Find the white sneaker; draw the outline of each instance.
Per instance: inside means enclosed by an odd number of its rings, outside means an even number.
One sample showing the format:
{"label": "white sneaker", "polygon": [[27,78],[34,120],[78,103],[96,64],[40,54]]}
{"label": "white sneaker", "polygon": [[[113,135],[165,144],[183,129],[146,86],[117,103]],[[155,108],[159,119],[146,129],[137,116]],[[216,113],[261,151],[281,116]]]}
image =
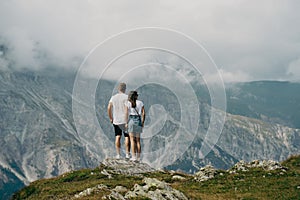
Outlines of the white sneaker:
{"label": "white sneaker", "polygon": [[132,157],[130,160],[130,161],[134,161],[135,162],[136,161],[136,157]]}
{"label": "white sneaker", "polygon": [[116,159],[121,159],[121,157],[122,156],[118,155],[117,154]]}
{"label": "white sneaker", "polygon": [[125,158],[128,159],[130,159],[130,155],[128,154],[126,154]]}

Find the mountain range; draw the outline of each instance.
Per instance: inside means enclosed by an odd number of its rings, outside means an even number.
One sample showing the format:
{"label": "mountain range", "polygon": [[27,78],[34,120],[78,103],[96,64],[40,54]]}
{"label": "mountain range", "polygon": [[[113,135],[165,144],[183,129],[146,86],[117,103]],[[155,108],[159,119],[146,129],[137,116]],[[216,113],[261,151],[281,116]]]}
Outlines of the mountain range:
{"label": "mountain range", "polygon": [[[161,167],[191,173],[195,173],[201,167],[208,164],[220,169],[227,169],[239,160],[270,159],[281,161],[291,155],[300,153],[300,120],[298,111],[300,106],[300,84],[296,83],[272,81],[257,81],[259,82],[239,83],[226,85],[227,104],[226,122],[217,142],[207,156],[201,157],[201,147],[205,141],[205,133],[208,129],[211,112],[210,97],[205,85],[195,83],[191,84],[199,101],[199,109],[200,113],[197,133],[190,133],[186,130],[180,130],[181,109],[182,108],[176,96],[168,89],[156,84],[149,84],[139,88],[140,96],[144,103],[148,117],[146,123],[147,130],[157,133],[149,137],[145,137],[143,142],[144,152],[153,152],[157,155],[163,153],[162,159],[155,159],[152,155],[144,154],[144,161],[156,168]],[[73,88],[76,72],[62,71],[58,73],[46,70],[37,72],[29,71],[7,71],[0,71],[0,143],[1,147],[0,156],[0,193],[3,199],[7,199],[16,191],[33,181],[43,178],[48,178],[59,175],[72,170],[97,167],[104,158],[114,156],[114,136],[112,127],[107,117],[106,108],[108,101],[114,90],[115,82],[108,80],[100,80],[95,97],[96,101],[94,105],[98,121],[103,133],[97,131],[84,134],[79,132],[74,121],[72,109]],[[172,140],[178,137],[178,134],[185,134],[186,141],[181,141],[189,144],[183,153],[180,147],[173,146]],[[88,123],[88,119],[82,119],[84,123]],[[173,150],[165,153],[164,149]],[[155,123],[156,127],[150,126]]]}

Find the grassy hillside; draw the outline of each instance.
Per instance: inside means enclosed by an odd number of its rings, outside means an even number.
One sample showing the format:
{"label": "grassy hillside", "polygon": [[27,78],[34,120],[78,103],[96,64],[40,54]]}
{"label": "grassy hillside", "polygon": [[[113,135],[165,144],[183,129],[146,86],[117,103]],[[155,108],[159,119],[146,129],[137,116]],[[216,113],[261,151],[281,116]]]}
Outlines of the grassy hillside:
{"label": "grassy hillside", "polygon": [[[100,197],[107,195],[117,186],[123,186],[131,191],[135,184],[143,185],[143,178],[148,177],[155,178],[168,184],[173,188],[181,192],[189,199],[300,199],[300,156],[293,156],[281,163],[287,170],[278,170],[267,171],[262,168],[252,168],[247,171],[238,171],[234,173],[230,170],[218,170],[215,177],[206,181],[201,182],[195,181],[195,176],[172,171],[157,171],[150,173],[144,173],[136,175],[127,175],[110,172],[110,175],[106,175],[110,168],[103,165],[94,169],[84,169],[67,173],[55,178],[47,179],[43,179],[32,183],[14,195],[13,199],[100,199]],[[92,188],[101,184],[107,186],[108,189],[101,189],[94,190],[87,195],[76,198],[76,195],[88,188]],[[147,198],[139,197],[131,199],[149,199]],[[174,179],[174,176],[179,176],[181,179]],[[157,190],[154,186],[148,190]],[[127,192],[125,191],[119,193],[123,195]]]}

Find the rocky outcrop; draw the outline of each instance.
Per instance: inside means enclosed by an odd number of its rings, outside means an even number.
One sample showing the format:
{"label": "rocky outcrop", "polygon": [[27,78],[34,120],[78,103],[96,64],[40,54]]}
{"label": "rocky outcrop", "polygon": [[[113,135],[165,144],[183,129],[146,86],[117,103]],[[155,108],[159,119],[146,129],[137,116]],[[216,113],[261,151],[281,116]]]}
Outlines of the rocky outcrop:
{"label": "rocky outcrop", "polygon": [[144,178],[143,182],[146,184],[142,186],[137,184],[134,186],[133,190],[126,193],[125,198],[129,198],[146,197],[151,199],[160,200],[175,200],[179,199],[183,200],[188,199],[183,193],[173,188],[166,183],[155,178]]}
{"label": "rocky outcrop", "polygon": [[124,159],[122,159],[106,158],[102,163],[104,166],[109,168],[111,170],[108,170],[102,171],[102,173],[108,176],[113,173],[119,174],[130,175],[138,175],[144,173],[152,172],[156,171],[156,170],[148,165],[148,164],[140,162],[135,162]]}
{"label": "rocky outcrop", "polygon": [[285,172],[287,169],[287,168],[283,166],[278,162],[271,160],[265,160],[259,161],[261,160],[255,160],[251,162],[246,162],[242,160],[237,163],[230,169],[228,170],[230,174],[231,173],[235,173],[238,171],[249,171],[249,169],[254,168],[262,168],[262,169],[267,171],[278,170],[278,169]]}
{"label": "rocky outcrop", "polygon": [[[101,164],[100,168],[103,168],[100,173],[106,175],[109,179],[113,179],[115,175],[116,176],[120,174],[131,176],[138,176],[143,178],[143,185],[135,184],[133,188],[127,188],[123,186],[116,186],[115,188],[111,188],[106,185],[100,184],[94,187],[85,189],[85,190],[79,193],[74,195],[73,199],[80,199],[92,195],[96,193],[104,192],[110,194],[102,196],[102,199],[115,200],[124,200],[134,198],[148,198],[158,200],[172,200],[179,199],[183,200],[188,199],[183,193],[173,188],[167,183],[159,180],[155,178],[150,178],[142,176],[144,173],[155,172],[156,170],[152,168],[146,163],[134,162],[125,159],[121,159],[107,158]],[[178,175],[173,175],[172,179],[184,180],[185,178]]]}
{"label": "rocky outcrop", "polygon": [[[281,170],[280,174],[281,174],[287,171],[289,169],[287,167],[283,166],[278,162],[271,160],[254,160],[250,162],[245,162],[244,160],[240,160],[242,161],[237,162],[232,168],[226,171],[227,172],[231,174],[240,172],[244,172],[248,171],[253,168],[258,168],[262,169],[266,171]],[[201,168],[198,172],[194,174],[194,179],[197,181],[201,182],[206,181],[213,178],[218,175],[224,175],[222,171],[219,171],[210,165]]]}
{"label": "rocky outcrop", "polygon": [[195,176],[194,178],[195,180],[200,182],[208,180],[214,178],[216,174],[217,174],[216,169],[215,170],[212,166],[208,165],[202,168],[200,168],[199,172],[198,172],[193,176]]}
{"label": "rocky outcrop", "polygon": [[73,199],[77,199],[91,195],[92,193],[96,193],[101,191],[102,190],[109,190],[107,186],[103,184],[100,184],[96,186],[91,188],[88,188],[81,192],[77,194],[75,194]]}
{"label": "rocky outcrop", "polygon": [[[92,188],[89,188],[75,195],[73,199],[77,199],[89,196],[93,193],[98,193],[102,191],[109,191],[109,194],[102,197],[102,199],[113,200],[111,199],[118,200],[124,200],[134,198],[147,198],[155,200],[178,200],[176,199],[184,200],[188,199],[183,193],[171,187],[170,185],[163,181],[159,181],[158,179],[154,178],[143,178],[144,185],[140,185],[136,184],[130,190],[123,186],[117,186],[111,190],[109,190],[108,186],[102,184]],[[126,195],[121,195],[124,194]]]}

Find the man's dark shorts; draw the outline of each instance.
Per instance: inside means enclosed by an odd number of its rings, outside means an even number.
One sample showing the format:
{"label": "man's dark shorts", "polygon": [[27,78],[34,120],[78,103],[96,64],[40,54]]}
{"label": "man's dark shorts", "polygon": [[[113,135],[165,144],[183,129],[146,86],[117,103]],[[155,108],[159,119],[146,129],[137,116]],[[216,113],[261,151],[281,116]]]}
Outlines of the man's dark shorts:
{"label": "man's dark shorts", "polygon": [[123,131],[124,137],[129,137],[129,135],[125,130],[125,124],[123,124],[117,125],[113,124],[115,133],[115,136],[121,136]]}

